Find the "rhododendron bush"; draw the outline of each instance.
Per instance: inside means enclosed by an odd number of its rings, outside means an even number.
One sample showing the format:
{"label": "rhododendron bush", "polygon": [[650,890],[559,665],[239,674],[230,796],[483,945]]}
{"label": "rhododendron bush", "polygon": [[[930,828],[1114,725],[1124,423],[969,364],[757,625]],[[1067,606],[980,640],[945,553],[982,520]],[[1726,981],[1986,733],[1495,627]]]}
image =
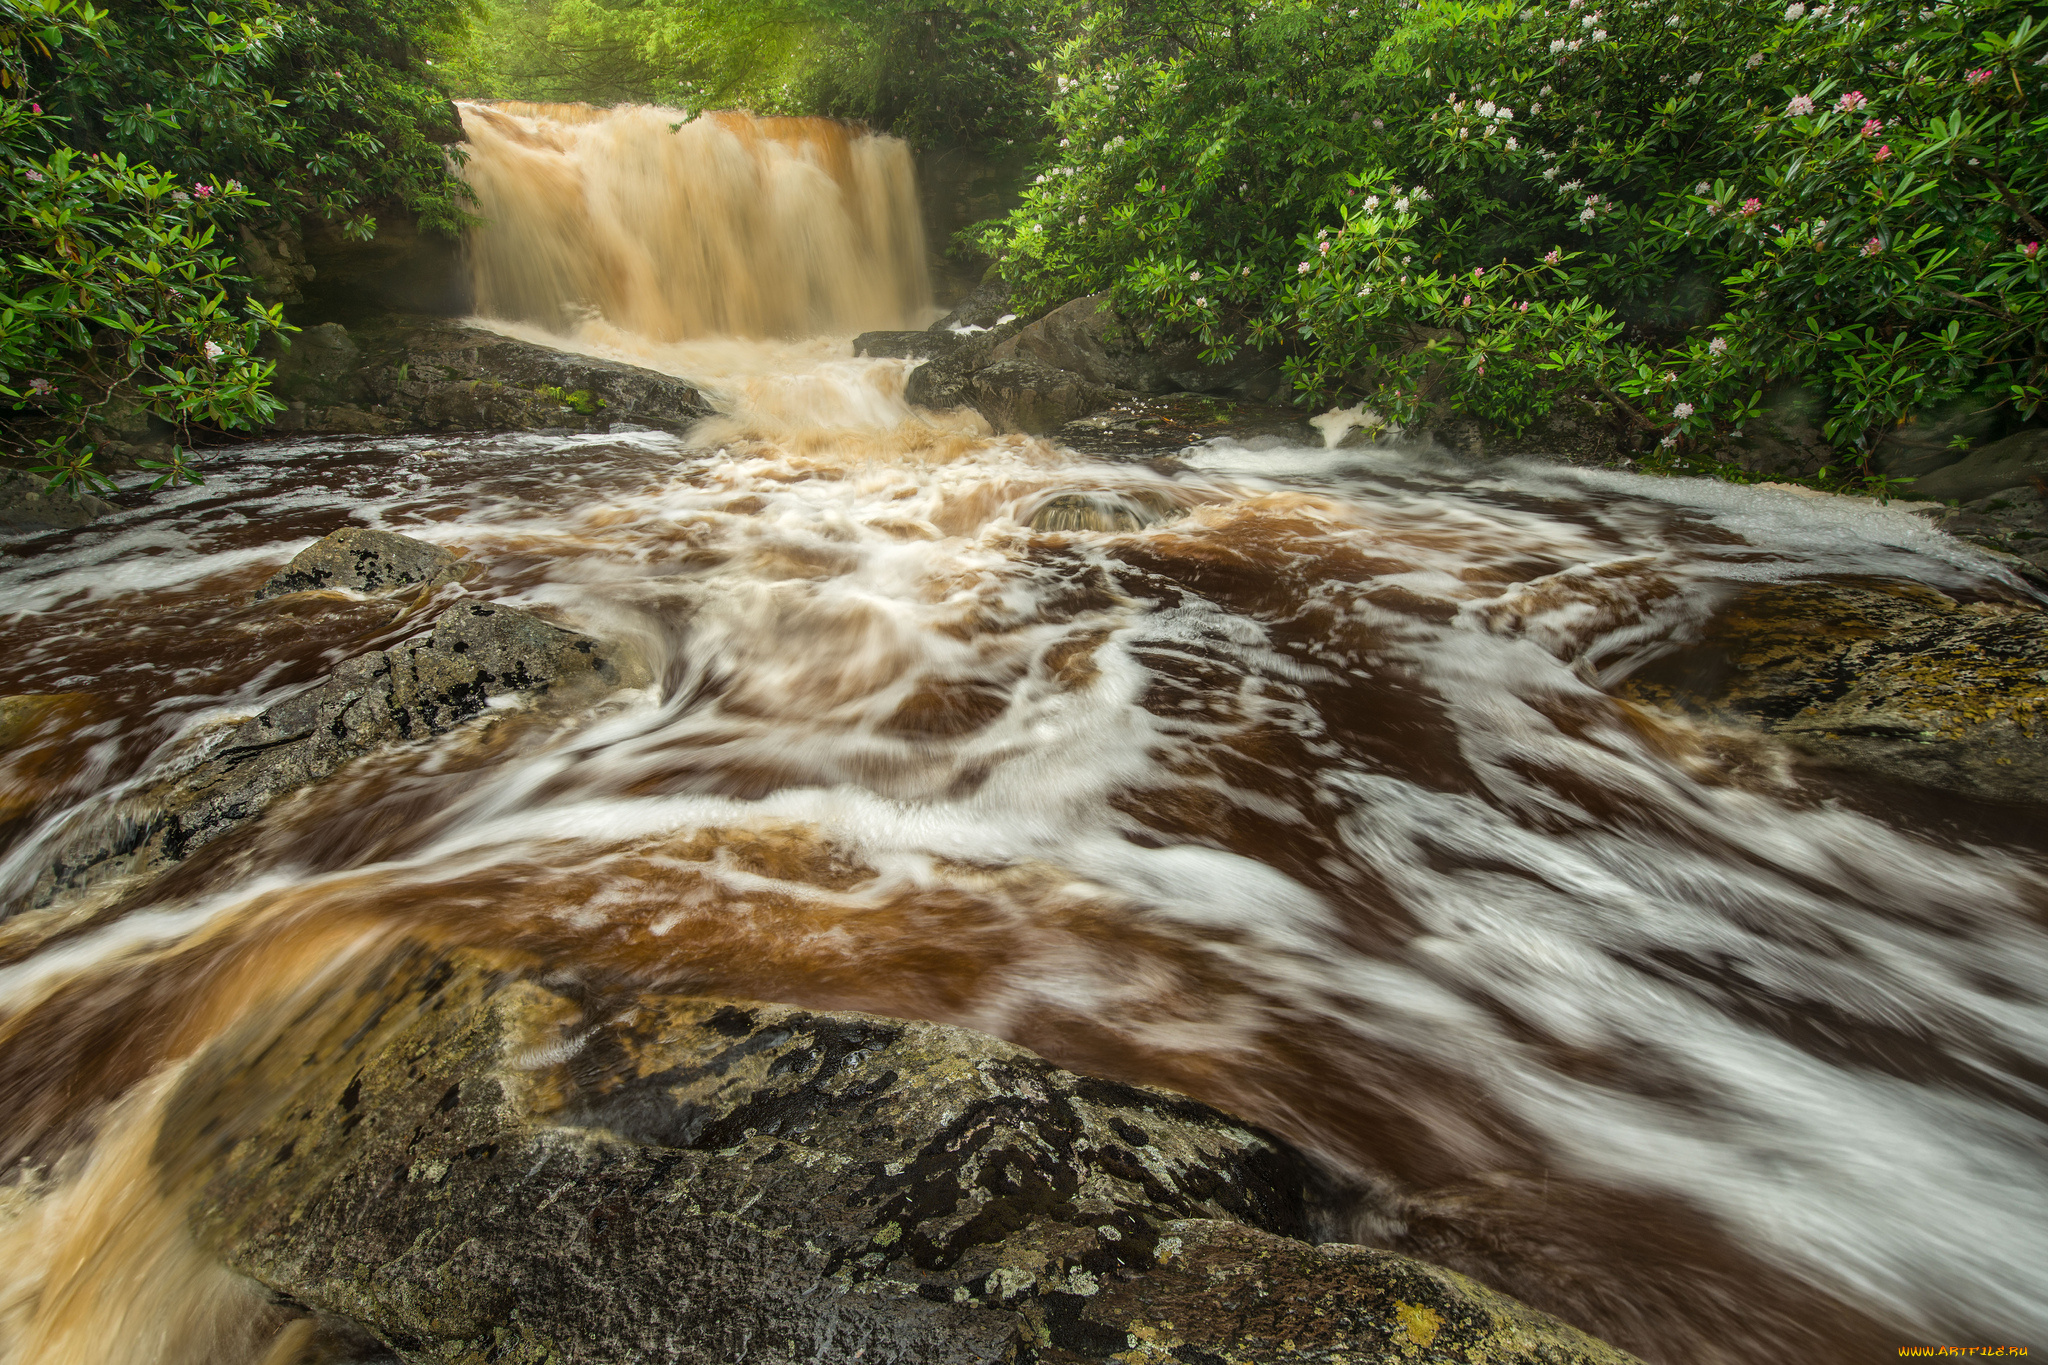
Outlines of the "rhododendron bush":
{"label": "rhododendron bush", "polygon": [[1111,288],[1140,325],[1197,331],[1218,359],[1245,345],[1278,346],[1304,400],[1368,403],[1398,421],[1456,410],[1522,428],[1570,396],[1597,402],[1637,446],[1672,457],[1706,451],[1753,416],[1771,383],[1797,379],[1824,398],[1827,440],[1857,470],[1909,415],[1962,399],[2023,417],[2040,412],[2048,380],[2048,228],[2048,30],[2023,0],[1907,7],[1748,2],[1475,4],[1129,3],[1077,13],[1052,71],[1059,141],[1021,207],[983,236],[1013,282],[1035,303]]}

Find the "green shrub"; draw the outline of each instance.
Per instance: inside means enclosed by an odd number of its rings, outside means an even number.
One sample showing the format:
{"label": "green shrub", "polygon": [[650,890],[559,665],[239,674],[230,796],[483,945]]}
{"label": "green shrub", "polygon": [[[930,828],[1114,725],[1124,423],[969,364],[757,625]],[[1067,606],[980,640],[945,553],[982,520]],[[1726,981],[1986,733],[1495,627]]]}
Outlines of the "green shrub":
{"label": "green shrub", "polygon": [[1219,358],[1242,344],[1282,345],[1297,390],[1319,401],[1362,399],[1401,421],[1444,407],[1523,427],[1565,394],[1593,395],[1668,453],[1707,444],[1752,418],[1769,383],[1797,378],[1824,397],[1828,439],[1859,464],[1906,414],[1960,398],[2035,414],[2048,384],[2048,315],[2039,217],[2048,187],[2047,41],[2031,4],[2002,0],[1921,9],[1686,0],[1669,3],[1372,3],[1333,9],[1281,0],[1270,5],[1098,6],[1057,58],[1059,148],[1022,207],[983,238],[1029,301],[1044,303],[1108,287],[1149,324],[1197,330]]}

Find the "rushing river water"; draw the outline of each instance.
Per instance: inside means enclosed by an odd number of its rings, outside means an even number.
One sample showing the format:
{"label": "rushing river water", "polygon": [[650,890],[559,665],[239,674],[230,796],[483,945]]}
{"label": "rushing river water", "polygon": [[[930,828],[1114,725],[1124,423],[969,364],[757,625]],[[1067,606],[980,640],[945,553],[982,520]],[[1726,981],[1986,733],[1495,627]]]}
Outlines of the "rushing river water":
{"label": "rushing river water", "polygon": [[[693,433],[296,441],[241,448],[193,487],[76,532],[29,542],[0,565],[0,693],[62,694],[30,739],[0,753],[0,904],[15,903],[65,817],[406,627],[340,597],[248,599],[291,554],[338,524],[370,524],[461,549],[483,572],[461,588],[633,646],[657,681],[569,716],[540,716],[486,753],[453,738],[361,761],[103,915],[61,905],[0,923],[0,1152],[17,1174],[0,1196],[0,1353],[9,1363],[263,1361],[280,1311],[191,1248],[178,1190],[152,1174],[157,1103],[185,1059],[230,1027],[334,974],[364,970],[397,937],[523,948],[560,969],[685,990],[948,1021],[1013,1039],[1075,1069],[1172,1087],[1253,1118],[1318,1155],[1345,1188],[1336,1233],[1456,1266],[1664,1364],[1871,1361],[1906,1343],[2048,1343],[2048,882],[2035,824],[1805,768],[1765,738],[1710,732],[1612,700],[1615,679],[1688,638],[1743,585],[1846,575],[1908,579],[1968,597],[2022,596],[1986,562],[1907,513],[1763,490],[1519,464],[1467,467],[1418,450],[1200,447],[1167,464],[1111,463],[904,406],[905,361],[849,359],[845,340],[692,342],[587,322],[563,342],[704,382],[726,413]],[[1070,492],[1119,492],[1169,514],[1137,532],[1033,532],[1033,511]]]}

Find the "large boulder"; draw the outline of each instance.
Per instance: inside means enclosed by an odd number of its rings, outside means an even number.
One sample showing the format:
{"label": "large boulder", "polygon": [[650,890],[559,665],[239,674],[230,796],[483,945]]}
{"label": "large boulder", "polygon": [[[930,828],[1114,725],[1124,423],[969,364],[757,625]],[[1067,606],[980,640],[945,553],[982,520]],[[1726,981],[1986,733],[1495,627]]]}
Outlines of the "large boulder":
{"label": "large boulder", "polygon": [[[990,350],[990,361],[1025,360],[1079,375],[1084,380],[1103,387],[1145,393],[1177,391],[1232,392],[1278,373],[1277,357],[1248,347],[1230,362],[1214,366],[1201,361],[1202,343],[1193,337],[1178,337],[1147,345],[1118,313],[1104,292],[1068,302],[1026,326]],[[1272,384],[1255,396],[1271,397]]]}
{"label": "large boulder", "polygon": [[23,471],[0,467],[0,534],[32,534],[54,530],[76,529],[116,509],[111,503],[84,491],[73,489],[48,490],[47,479]]}
{"label": "large boulder", "polygon": [[280,798],[326,777],[350,761],[395,745],[442,735],[480,715],[495,697],[573,697],[646,680],[643,665],[612,645],[547,623],[530,612],[464,599],[442,612],[427,635],[347,660],[322,681],[237,725],[189,769],[162,777],[110,806],[88,809],[56,840],[28,895],[28,907],[38,907],[114,876],[157,872],[258,817]]}
{"label": "large boulder", "polygon": [[1911,485],[1912,496],[1969,503],[2010,490],[2036,491],[2048,483],[2048,427],[2023,430],[1975,450],[1961,460],[1919,475]]}
{"label": "large boulder", "polygon": [[696,388],[669,375],[534,344],[461,323],[422,316],[388,315],[348,328],[332,322],[308,329],[280,354],[275,389],[288,406],[275,425],[282,431],[322,434],[384,434],[553,429],[602,432],[617,422],[681,433],[713,411]]}
{"label": "large boulder", "polygon": [[1824,763],[1983,800],[2048,804],[2048,617],[2035,607],[1992,602],[1964,605],[1928,587],[1907,583],[1873,581],[1856,583],[1813,582],[1753,587],[1722,609],[1698,643],[1654,663],[1621,686],[1623,697],[1673,707],[1716,722],[1761,728]]}
{"label": "large boulder", "polygon": [[418,585],[436,586],[461,576],[458,556],[450,550],[390,532],[346,526],[326,536],[294,557],[289,564],[261,585],[253,597],[258,601],[294,592],[331,589],[342,589],[371,594]]}
{"label": "large boulder", "polygon": [[1097,384],[1073,372],[1014,358],[988,364],[967,374],[962,389],[966,402],[980,412],[997,432],[1018,432],[1039,435],[1050,434],[1071,422],[1114,405],[1133,396],[1123,391]]}
{"label": "large boulder", "polygon": [[1323,438],[1300,411],[1206,395],[1180,393],[1126,398],[1113,406],[1067,423],[1053,434],[1059,444],[1086,454],[1109,458],[1144,459],[1170,454],[1209,440],[1226,439],[1244,443],[1320,446]]}
{"label": "large boulder", "polygon": [[647,994],[563,978],[508,958],[418,950],[362,973],[289,1022],[263,1021],[194,1062],[169,1102],[157,1153],[167,1187],[201,1189],[191,1219],[199,1243],[291,1304],[362,1327],[415,1365],[672,1362],[681,1365],[873,1360],[891,1365],[1385,1361],[1621,1365],[1630,1357],[1454,1274],[1388,1253],[1306,1243],[1313,1173],[1285,1146],[1213,1109],[1168,1093],[1077,1076],[994,1038],[939,1025],[751,1002]]}

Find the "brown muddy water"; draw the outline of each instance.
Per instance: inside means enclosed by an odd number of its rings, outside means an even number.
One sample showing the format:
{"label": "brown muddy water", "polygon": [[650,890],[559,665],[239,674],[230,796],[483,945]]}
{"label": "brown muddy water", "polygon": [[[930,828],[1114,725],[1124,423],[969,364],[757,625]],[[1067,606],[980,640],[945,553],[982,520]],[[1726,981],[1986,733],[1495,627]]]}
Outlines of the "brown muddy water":
{"label": "brown muddy water", "polygon": [[[563,975],[947,1021],[1009,1038],[1079,1070],[1174,1088],[1250,1117],[1315,1153],[1342,1187],[1336,1234],[1451,1264],[1663,1364],[1894,1359],[1901,1343],[2048,1343],[2048,886],[2036,816],[1923,799],[1804,768],[1769,740],[1704,731],[1615,702],[1604,688],[1695,635],[1720,601],[1752,583],[1870,574],[1973,597],[2024,596],[1997,568],[1903,512],[1729,486],[1520,464],[1462,465],[1418,449],[1203,446],[1166,465],[1111,463],[904,406],[905,361],[848,359],[847,333],[929,317],[914,280],[875,260],[860,182],[902,149],[781,129],[505,108],[501,142],[575,170],[598,134],[650,141],[653,179],[686,134],[700,202],[727,157],[736,195],[783,181],[792,203],[844,213],[837,237],[885,288],[729,304],[716,325],[669,310],[637,328],[581,285],[493,324],[699,380],[724,411],[685,440],[648,432],[273,442],[218,458],[206,482],[81,530],[7,545],[0,567],[0,693],[56,696],[0,761],[0,905],[15,906],[62,826],[347,658],[412,631],[369,603],[322,595],[248,603],[255,586],[313,538],[345,523],[383,527],[463,550],[483,574],[448,592],[516,603],[639,650],[657,681],[567,716],[537,717],[486,752],[456,737],[360,762],[164,879],[90,913],[59,904],[0,924],[0,1360],[241,1363],[297,1358],[303,1330],[192,1247],[155,1143],[159,1100],[197,1049],[409,938],[525,950]],[[1140,530],[1033,532],[1038,507],[1072,493],[1108,493],[1167,514]],[[655,220],[626,212],[610,250],[663,276]],[[539,226],[500,197],[500,217],[559,257],[588,213]],[[750,239],[699,235],[701,259],[741,271]],[[469,111],[485,173],[513,176]]]}

